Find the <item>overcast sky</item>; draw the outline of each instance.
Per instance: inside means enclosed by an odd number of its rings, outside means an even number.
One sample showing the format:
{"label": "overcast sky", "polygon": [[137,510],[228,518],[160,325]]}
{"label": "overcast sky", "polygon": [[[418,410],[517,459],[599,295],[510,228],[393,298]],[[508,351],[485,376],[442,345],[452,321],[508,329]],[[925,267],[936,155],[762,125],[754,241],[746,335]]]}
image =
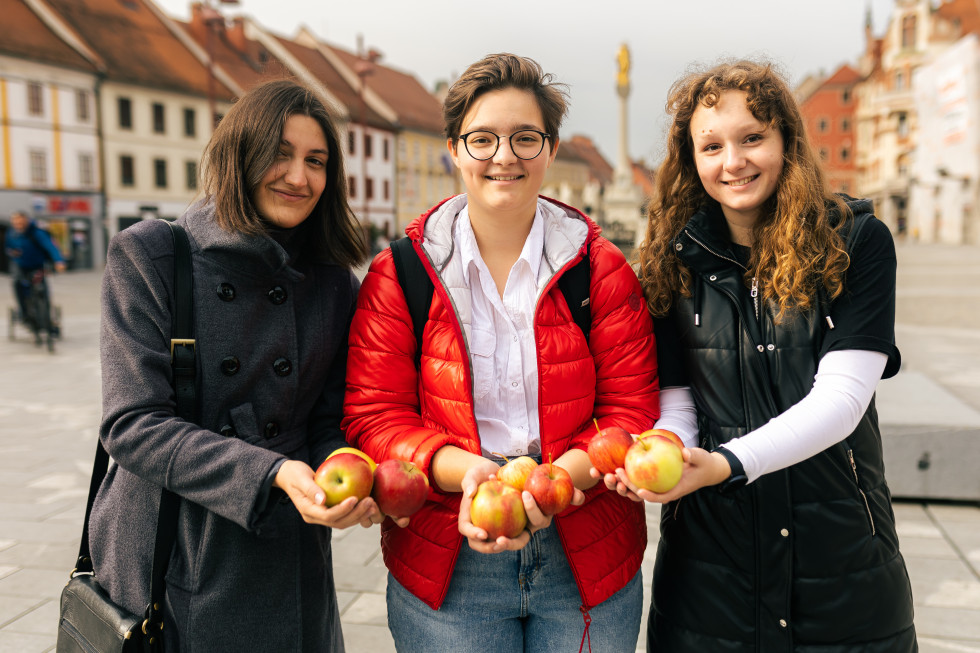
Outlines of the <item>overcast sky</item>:
{"label": "overcast sky", "polygon": [[[794,86],[808,74],[834,71],[841,63],[855,63],[864,48],[864,25],[866,8],[871,7],[875,36],[883,35],[895,0],[531,0],[494,4],[464,0],[242,0],[238,6],[220,5],[226,15],[247,14],[268,29],[289,37],[303,24],[327,42],[354,51],[360,33],[366,46],[383,52],[383,64],[413,73],[430,91],[439,79],[451,79],[485,54],[506,51],[536,59],[545,69],[570,86],[571,110],[561,132],[563,136],[579,133],[590,135],[613,166],[618,156],[618,98],[615,92],[616,54],[621,43],[628,43],[632,57],[632,93],[629,99],[629,155],[653,163],[660,159],[665,127],[664,104],[668,87],[693,63],[711,63],[721,57],[765,58],[779,65]],[[189,0],[155,0],[168,14],[185,20],[189,14]]]}

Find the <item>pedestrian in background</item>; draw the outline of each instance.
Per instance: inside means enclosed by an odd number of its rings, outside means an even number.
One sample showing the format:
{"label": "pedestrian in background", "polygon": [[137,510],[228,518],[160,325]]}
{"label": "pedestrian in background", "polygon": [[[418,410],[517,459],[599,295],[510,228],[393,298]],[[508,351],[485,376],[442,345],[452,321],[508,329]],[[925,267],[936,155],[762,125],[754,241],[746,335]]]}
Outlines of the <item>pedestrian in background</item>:
{"label": "pedestrian in background", "polygon": [[672,86],[667,107],[672,116],[665,159],[658,170],[646,237],[639,250],[639,275],[656,322],[662,392],[662,426],[680,432],[686,444],[684,474],[677,488],[660,495],[634,488],[621,469],[605,483],[634,498],[664,503],[646,650],[676,653],[715,651],[909,652],[917,650],[909,580],[899,548],[889,490],[884,478],[880,435],[873,398],[878,381],[898,372],[901,358],[894,342],[896,257],[889,229],[873,217],[871,203],[830,193],[791,90],[769,65],[738,61],[689,74]]}
{"label": "pedestrian in background", "polygon": [[222,119],[203,155],[204,197],[177,220],[191,238],[199,423],[189,423],[175,416],[170,347],[174,261],[171,231],[162,221],[143,221],[118,234],[110,243],[103,283],[102,338],[103,417],[100,436],[113,461],[98,495],[91,518],[91,549],[96,575],[114,601],[139,614],[148,601],[153,534],[162,485],[181,497],[176,545],[168,568],[164,634],[168,651],[344,651],[332,570],[329,530],[381,520],[374,501],[349,499],[328,509],[312,469],[345,442],[340,428],[348,329],[359,285],[350,268],[365,257],[365,245],[347,200],[342,151],[333,122],[320,100],[307,88],[284,80],[265,83],[245,93]]}
{"label": "pedestrian in background", "polygon": [[[389,572],[387,588],[388,622],[398,651],[574,651],[590,640],[592,651],[635,651],[642,608],[641,562],[647,538],[643,508],[609,491],[590,477],[586,447],[596,428],[617,425],[637,434],[651,426],[657,415],[656,361],[651,318],[644,309],[639,282],[620,251],[600,235],[596,224],[572,207],[538,196],[546,173],[558,153],[560,124],[567,110],[564,90],[531,59],[498,53],[473,64],[452,86],[443,106],[449,150],[467,192],[444,201],[410,224],[406,231],[435,288],[422,341],[417,343],[390,249],[377,255],[365,279],[352,325],[344,424],[349,441],[380,462],[394,457],[412,461],[428,475],[432,488],[429,499],[404,530],[387,521],[382,527],[382,549]],[[530,526],[517,537],[492,540],[469,520],[469,505],[478,485],[499,470],[501,456],[528,455],[567,469],[576,487],[573,505],[552,519],[543,515],[528,492],[522,494]],[[574,320],[557,282],[585,256],[591,266],[591,332],[589,340]]]}
{"label": "pedestrian in background", "polygon": [[[32,278],[35,273],[44,269],[46,263],[50,262],[53,268],[58,272],[64,272],[66,268],[64,258],[47,231],[42,229],[22,211],[16,211],[10,215],[11,224],[5,235],[5,247],[7,254],[17,267],[13,272],[13,287],[19,310],[19,319],[24,320],[28,313],[26,305],[31,289]],[[50,294],[46,280],[43,283],[50,301]]]}

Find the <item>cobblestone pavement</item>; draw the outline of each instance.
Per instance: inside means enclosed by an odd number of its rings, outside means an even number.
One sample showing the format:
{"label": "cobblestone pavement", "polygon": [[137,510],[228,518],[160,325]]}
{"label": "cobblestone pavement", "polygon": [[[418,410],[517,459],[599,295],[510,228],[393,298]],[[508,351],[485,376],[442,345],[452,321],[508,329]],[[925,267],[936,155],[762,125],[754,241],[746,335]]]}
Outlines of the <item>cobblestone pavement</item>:
{"label": "cobblestone pavement", "polygon": [[[75,559],[100,412],[100,373],[98,357],[98,271],[62,274],[51,281],[55,300],[64,310],[64,336],[53,355],[35,347],[21,330],[12,341],[0,336],[0,584],[0,653],[30,653],[54,650],[58,596]],[[922,438],[961,442],[975,448],[948,453],[954,460],[945,462],[939,449],[931,449],[933,466],[925,470],[900,457],[888,465],[892,486],[921,487],[916,475],[955,478],[980,498],[980,477],[976,472],[980,425],[980,248],[899,244],[898,338],[903,355],[903,372],[880,385],[878,402],[887,452],[905,447],[921,458],[915,447],[940,447]],[[980,653],[980,509],[977,502],[949,502],[933,499],[895,501],[899,533],[912,581],[921,651],[925,653]],[[394,650],[387,630],[384,594],[386,575],[380,554],[377,530],[355,528],[335,533],[335,572],[348,650],[354,653],[376,653]],[[657,509],[647,510],[651,541],[643,567],[647,605],[657,530]],[[7,328],[6,306],[12,305],[8,276],[0,276],[1,327]],[[938,464],[961,465],[953,474]]]}

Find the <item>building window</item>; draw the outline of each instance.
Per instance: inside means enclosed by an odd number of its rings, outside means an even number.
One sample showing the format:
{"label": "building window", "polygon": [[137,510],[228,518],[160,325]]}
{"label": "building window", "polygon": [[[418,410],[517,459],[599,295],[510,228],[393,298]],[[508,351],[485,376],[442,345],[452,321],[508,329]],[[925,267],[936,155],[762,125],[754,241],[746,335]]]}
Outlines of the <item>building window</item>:
{"label": "building window", "polygon": [[825,147],[823,147],[819,149],[819,155],[822,161],[826,162],[828,160],[829,156],[829,150]]}
{"label": "building window", "polygon": [[185,168],[186,186],[187,190],[196,190],[198,187],[197,162],[193,160],[185,161]]}
{"label": "building window", "polygon": [[849,118],[845,117],[841,119],[840,128],[841,132],[848,133],[851,131],[851,123]]}
{"label": "building window", "polygon": [[372,158],[372,136],[368,133],[364,133],[364,158]]}
{"label": "building window", "polygon": [[905,112],[898,112],[898,118],[897,131],[898,137],[903,139],[909,137],[909,123],[907,115]]}
{"label": "building window", "polygon": [[120,182],[123,187],[131,187],[135,185],[134,164],[133,157],[129,155],[120,155]]}
{"label": "building window", "polygon": [[80,153],[78,161],[79,163],[79,182],[81,187],[92,187],[95,185],[94,164],[94,158],[92,154],[88,153]]}
{"label": "building window", "polygon": [[905,90],[906,86],[904,71],[896,71],[894,77],[894,87],[896,91],[900,91]]}
{"label": "building window", "polygon": [[901,27],[901,47],[904,49],[915,47],[916,35],[916,16],[912,15],[903,16]]}
{"label": "building window", "polygon": [[348,179],[348,192],[349,198],[355,198],[357,195],[356,191],[357,187],[356,178],[351,175]]}
{"label": "building window", "polygon": [[119,97],[117,101],[118,113],[118,123],[120,128],[127,129],[132,129],[132,109],[131,100],[126,97]]}
{"label": "building window", "polygon": [[850,187],[848,182],[842,182],[840,185],[840,190],[841,192],[846,194],[850,194]]}
{"label": "building window", "polygon": [[818,119],[817,125],[818,131],[822,133],[826,133],[829,129],[829,120],[822,117]]}
{"label": "building window", "polygon": [[76,100],[76,116],[79,123],[88,123],[90,119],[90,95],[88,91],[84,89],[78,89],[75,94]]}
{"label": "building window", "polygon": [[374,199],[373,179],[369,177],[365,179],[366,184],[365,191],[365,197],[368,201]]}
{"label": "building window", "polygon": [[192,138],[196,137],[196,111],[192,108],[186,108],[183,110],[184,136]]}
{"label": "building window", "polygon": [[390,142],[388,138],[383,138],[383,161],[389,161],[390,155]]}
{"label": "building window", "polygon": [[840,149],[839,156],[841,162],[846,163],[850,161],[850,148],[845,146]]}
{"label": "building window", "polygon": [[166,160],[162,159],[154,159],[154,183],[156,188],[167,188],[167,171]]}
{"label": "building window", "polygon": [[356,134],[351,130],[348,134],[348,148],[349,154],[354,155],[356,148]]}
{"label": "building window", "polygon": [[841,103],[845,105],[849,104],[852,98],[851,89],[844,89],[841,93]]}
{"label": "building window", "polygon": [[30,165],[30,174],[32,186],[39,187],[43,187],[47,185],[47,172],[46,151],[31,149],[29,153]]}
{"label": "building window", "polygon": [[40,116],[44,114],[43,93],[43,87],[40,83],[34,82],[28,82],[27,88],[28,94],[27,98],[28,102],[28,113],[33,116]]}
{"label": "building window", "polygon": [[383,182],[383,199],[387,201],[390,197],[390,181],[386,178]]}
{"label": "building window", "polygon": [[152,103],[152,117],[153,131],[160,134],[165,133],[165,112],[164,105],[160,103]]}

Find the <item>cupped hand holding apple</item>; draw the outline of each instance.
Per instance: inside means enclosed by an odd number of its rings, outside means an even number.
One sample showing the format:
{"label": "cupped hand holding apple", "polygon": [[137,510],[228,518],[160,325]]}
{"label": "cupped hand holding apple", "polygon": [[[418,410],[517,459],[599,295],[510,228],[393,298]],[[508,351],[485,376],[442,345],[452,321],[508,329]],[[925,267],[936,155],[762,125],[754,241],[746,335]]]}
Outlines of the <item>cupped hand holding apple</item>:
{"label": "cupped hand holding apple", "polygon": [[367,528],[380,513],[376,504],[370,497],[360,500],[353,496],[343,500],[331,507],[325,506],[325,493],[314,480],[315,475],[313,469],[303,461],[287,460],[281,465],[272,485],[283,490],[306,522],[339,529],[347,528],[359,524]]}
{"label": "cupped hand holding apple", "polygon": [[621,495],[636,501],[645,501],[657,503],[666,503],[676,500],[701,488],[719,484],[729,477],[731,471],[727,461],[721,454],[708,452],[700,447],[683,448],[683,472],[679,482],[667,492],[657,493],[641,488],[631,481],[624,469],[620,469],[613,475],[607,475],[604,480],[608,488],[616,491]]}

